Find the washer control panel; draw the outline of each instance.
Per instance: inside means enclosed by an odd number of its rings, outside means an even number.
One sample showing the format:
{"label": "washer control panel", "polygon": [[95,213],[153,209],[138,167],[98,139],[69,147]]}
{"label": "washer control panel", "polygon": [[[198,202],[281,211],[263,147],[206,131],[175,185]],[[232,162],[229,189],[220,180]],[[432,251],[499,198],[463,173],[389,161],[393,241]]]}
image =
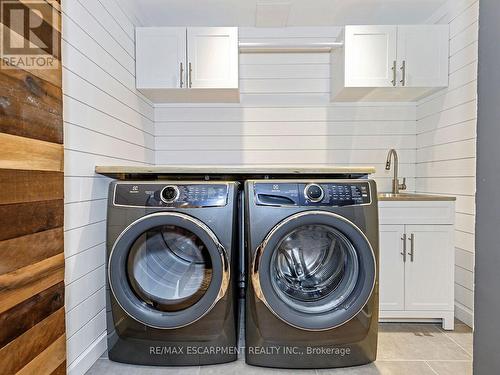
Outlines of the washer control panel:
{"label": "washer control panel", "polygon": [[274,206],[339,206],[371,204],[371,194],[368,182],[361,182],[303,183],[274,183],[270,182],[262,183],[254,183],[254,190],[257,205]]}
{"label": "washer control panel", "polygon": [[227,205],[228,193],[228,186],[224,184],[163,184],[153,183],[149,184],[145,183],[140,184],[128,183],[115,184],[114,199],[114,206],[121,206],[144,207],[161,207],[184,208],[209,207],[218,207]]}

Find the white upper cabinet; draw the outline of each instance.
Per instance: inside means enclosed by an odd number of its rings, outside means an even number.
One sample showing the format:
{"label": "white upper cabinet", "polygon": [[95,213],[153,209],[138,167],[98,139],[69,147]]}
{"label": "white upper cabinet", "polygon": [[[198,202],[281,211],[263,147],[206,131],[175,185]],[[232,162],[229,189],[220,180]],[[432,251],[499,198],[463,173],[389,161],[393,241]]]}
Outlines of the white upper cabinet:
{"label": "white upper cabinet", "polygon": [[417,26],[398,26],[397,51],[400,76],[400,85],[406,87],[448,87],[448,25],[421,25]]}
{"label": "white upper cabinet", "polygon": [[165,88],[169,89],[182,87],[184,78],[181,74],[181,70],[185,69],[186,49],[186,29],[177,27],[152,27],[148,28],[136,28],[136,85],[138,89],[146,88],[159,89]]}
{"label": "white upper cabinet", "polygon": [[155,102],[239,102],[238,75],[238,29],[234,27],[147,27],[145,28],[136,28],[136,86],[143,94]]}
{"label": "white upper cabinet", "polygon": [[396,60],[396,50],[397,26],[359,26],[353,27],[347,26],[345,36],[345,44],[350,47],[345,49],[345,85],[353,87],[389,87],[393,86],[392,79],[392,67]]}
{"label": "white upper cabinet", "polygon": [[448,86],[448,66],[449,32],[448,25],[413,25],[407,26],[384,25],[380,26],[346,26],[344,32],[344,47],[332,50],[332,101],[402,101],[417,100],[435,91]]}
{"label": "white upper cabinet", "polygon": [[194,88],[228,88],[238,89],[238,34],[236,28],[218,27],[192,27],[187,29],[187,49],[189,76],[189,87]]}

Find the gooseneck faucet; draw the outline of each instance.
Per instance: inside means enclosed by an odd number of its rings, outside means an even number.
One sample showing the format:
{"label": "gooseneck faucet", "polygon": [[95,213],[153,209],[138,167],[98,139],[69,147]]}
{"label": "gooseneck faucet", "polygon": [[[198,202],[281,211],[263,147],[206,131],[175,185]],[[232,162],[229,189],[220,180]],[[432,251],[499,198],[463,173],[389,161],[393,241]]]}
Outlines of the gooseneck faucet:
{"label": "gooseneck faucet", "polygon": [[391,167],[391,160],[393,157],[394,161],[394,165],[393,169],[394,173],[392,183],[392,193],[394,194],[398,194],[400,190],[406,190],[407,186],[406,185],[406,178],[403,178],[403,180],[402,184],[399,183],[398,174],[399,164],[398,155],[395,149],[390,149],[387,156],[386,164],[385,169],[390,171]]}

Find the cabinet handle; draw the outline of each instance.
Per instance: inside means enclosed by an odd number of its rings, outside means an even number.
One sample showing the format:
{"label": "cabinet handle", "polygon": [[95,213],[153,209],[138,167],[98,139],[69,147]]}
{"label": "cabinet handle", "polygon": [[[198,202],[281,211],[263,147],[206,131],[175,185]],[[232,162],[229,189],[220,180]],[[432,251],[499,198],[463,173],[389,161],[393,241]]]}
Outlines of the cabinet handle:
{"label": "cabinet handle", "polygon": [[410,236],[410,251],[409,253],[410,257],[410,261],[412,262],[414,261],[415,243],[415,235],[412,233]]}
{"label": "cabinet handle", "polygon": [[391,82],[393,86],[396,86],[396,65],[397,63],[395,59],[393,62],[393,65],[391,69],[393,74],[393,78]]}
{"label": "cabinet handle", "polygon": [[188,64],[188,69],[189,73],[188,76],[188,80],[189,88],[193,87],[192,86],[192,65],[190,61]]}
{"label": "cabinet handle", "polygon": [[403,243],[403,251],[400,253],[403,257],[403,262],[406,262],[406,253],[407,255],[406,247],[407,237],[406,233],[404,233],[401,239]]}
{"label": "cabinet handle", "polygon": [[180,88],[183,88],[184,83],[183,80],[184,69],[183,68],[183,64],[184,63],[180,62]]}
{"label": "cabinet handle", "polygon": [[401,68],[402,74],[402,78],[400,82],[404,87],[406,84],[406,61],[404,60],[403,59]]}

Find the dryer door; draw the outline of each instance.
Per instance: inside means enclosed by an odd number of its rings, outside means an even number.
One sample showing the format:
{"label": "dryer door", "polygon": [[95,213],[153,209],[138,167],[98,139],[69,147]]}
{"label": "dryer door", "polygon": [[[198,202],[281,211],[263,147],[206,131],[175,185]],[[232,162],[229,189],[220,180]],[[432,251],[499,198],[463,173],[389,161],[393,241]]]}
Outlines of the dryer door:
{"label": "dryer door", "polygon": [[116,240],[109,258],[108,273],[111,290],[118,303],[130,317],[148,326],[163,329],[179,328],[193,323],[209,312],[218,300],[224,296],[229,285],[230,271],[226,252],[212,231],[201,221],[185,214],[170,212],[161,212],[146,216],[129,225]]}
{"label": "dryer door", "polygon": [[337,327],[347,322],[359,313],[371,296],[376,281],[376,262],[372,247],[362,232],[350,221],[333,213],[321,211],[306,211],[288,217],[272,229],[256,252],[251,273],[252,283],[256,294],[276,316],[291,326],[306,330],[325,330]]}

